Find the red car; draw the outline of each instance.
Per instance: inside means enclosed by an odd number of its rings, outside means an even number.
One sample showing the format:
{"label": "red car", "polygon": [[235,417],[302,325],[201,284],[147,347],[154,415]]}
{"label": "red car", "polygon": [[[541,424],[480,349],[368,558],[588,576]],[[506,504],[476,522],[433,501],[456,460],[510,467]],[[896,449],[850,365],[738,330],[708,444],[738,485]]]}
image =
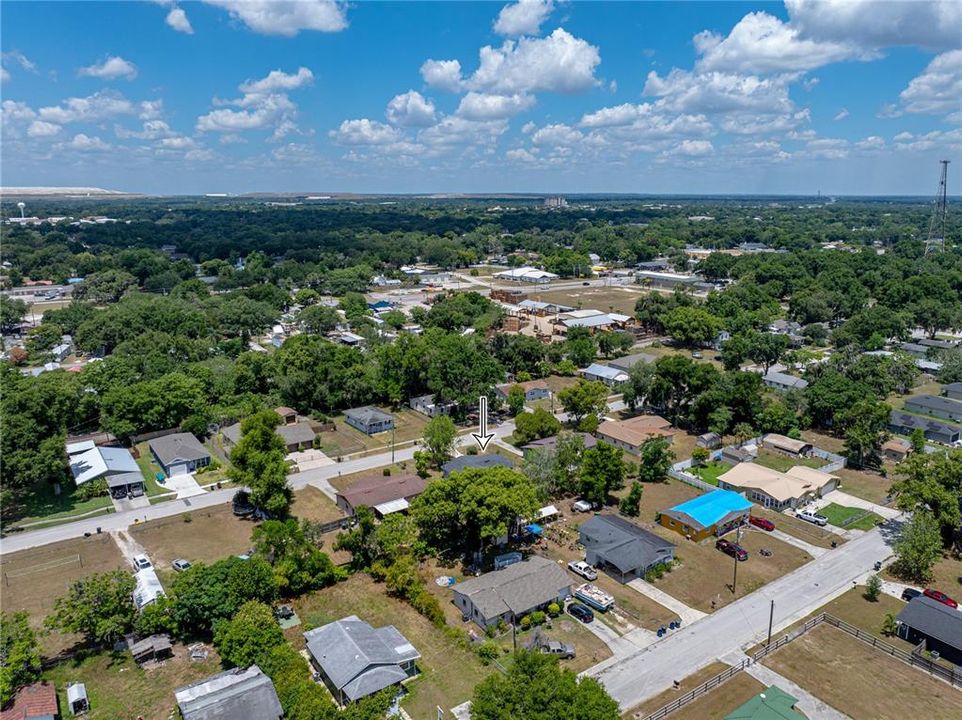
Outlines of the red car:
{"label": "red car", "polygon": [[958,608],[958,603],[943,592],[932,589],[924,589],[923,595],[946,605],[953,608]]}
{"label": "red car", "polygon": [[737,544],[724,539],[719,539],[716,543],[716,548],[729,555],[737,558],[738,561],[746,561],[748,558],[748,553]]}
{"label": "red car", "polygon": [[770,520],[757,516],[751,515],[749,519],[750,524],[769,532],[775,530],[775,524]]}

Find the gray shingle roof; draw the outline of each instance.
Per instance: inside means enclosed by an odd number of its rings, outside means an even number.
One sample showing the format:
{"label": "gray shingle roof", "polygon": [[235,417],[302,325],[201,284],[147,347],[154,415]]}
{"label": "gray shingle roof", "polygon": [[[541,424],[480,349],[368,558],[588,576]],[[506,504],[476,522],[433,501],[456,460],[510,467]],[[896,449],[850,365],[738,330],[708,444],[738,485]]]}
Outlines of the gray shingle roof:
{"label": "gray shingle roof", "polygon": [[953,414],[962,413],[962,402],[946,397],[930,395],[920,395],[912,397],[906,399],[905,406],[914,406]]}
{"label": "gray shingle roof", "polygon": [[393,416],[372,406],[364,406],[362,407],[349,409],[344,412],[345,417],[353,419],[365,425],[369,425],[376,422],[383,422],[392,420]]}
{"label": "gray shingle roof", "polygon": [[644,353],[636,353],[609,361],[609,366],[618,368],[626,371],[638,363],[652,364],[657,360],[656,356]]}
{"label": "gray shingle roof", "polygon": [[313,442],[315,434],[309,425],[305,423],[298,423],[291,425],[286,425],[278,426],[275,431],[282,439],[287,446],[294,443],[301,444],[307,442]]}
{"label": "gray shingle roof", "polygon": [[284,715],[272,681],[254,664],[248,669],[237,668],[223,672],[193,684],[176,689],[175,696],[184,720],[277,720]]}
{"label": "gray shingle roof", "polygon": [[442,465],[443,474],[446,476],[453,472],[457,472],[469,468],[476,468],[483,469],[500,466],[509,467],[513,467],[512,463],[506,458],[500,455],[494,454],[489,455],[466,455],[455,458]]}
{"label": "gray shingle roof", "polygon": [[896,411],[892,411],[890,415],[890,424],[895,426],[916,428],[926,430],[950,434],[962,432],[962,427],[950,424],[933,419],[918,416]]}
{"label": "gray shingle roof", "polygon": [[564,589],[570,588],[571,582],[564,570],[556,563],[538,556],[532,556],[528,560],[513,564],[501,570],[487,573],[454,586],[453,592],[466,596],[486,618],[492,618],[509,611],[517,615],[557,599]]}
{"label": "gray shingle roof", "polygon": [[179,461],[193,461],[211,457],[209,451],[199,442],[195,436],[189,433],[175,433],[150,440],[148,444],[151,450],[164,466],[168,466]]}
{"label": "gray shingle roof", "polygon": [[411,643],[392,625],[376,629],[356,616],[350,616],[304,633],[305,640],[310,653],[336,688],[353,701],[406,679],[407,674],[399,664],[419,659],[420,655]]}
{"label": "gray shingle roof", "polygon": [[957,610],[935,600],[924,596],[913,598],[909,603],[897,616],[898,621],[928,636],[943,642],[957,649],[962,650],[962,613]]}
{"label": "gray shingle roof", "polygon": [[786,387],[798,389],[804,389],[809,385],[806,380],[788,374],[775,371],[769,371],[763,378],[764,381]]}
{"label": "gray shingle roof", "polygon": [[612,515],[596,515],[581,525],[579,531],[581,543],[624,573],[647,567],[664,557],[665,551],[674,548],[673,544],[646,530],[622,518]]}

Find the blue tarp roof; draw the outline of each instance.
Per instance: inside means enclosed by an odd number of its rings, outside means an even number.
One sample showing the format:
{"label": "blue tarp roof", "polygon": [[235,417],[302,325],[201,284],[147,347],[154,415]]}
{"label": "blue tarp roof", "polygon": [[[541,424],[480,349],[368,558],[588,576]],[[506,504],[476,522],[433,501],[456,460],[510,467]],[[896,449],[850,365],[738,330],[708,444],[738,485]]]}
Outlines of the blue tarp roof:
{"label": "blue tarp roof", "polygon": [[526,527],[527,531],[535,535],[540,535],[543,531],[542,526],[538,524],[532,523]]}
{"label": "blue tarp roof", "polygon": [[673,507],[669,510],[686,514],[705,527],[714,525],[729,513],[746,510],[751,507],[751,502],[737,493],[732,491],[719,489],[700,496]]}

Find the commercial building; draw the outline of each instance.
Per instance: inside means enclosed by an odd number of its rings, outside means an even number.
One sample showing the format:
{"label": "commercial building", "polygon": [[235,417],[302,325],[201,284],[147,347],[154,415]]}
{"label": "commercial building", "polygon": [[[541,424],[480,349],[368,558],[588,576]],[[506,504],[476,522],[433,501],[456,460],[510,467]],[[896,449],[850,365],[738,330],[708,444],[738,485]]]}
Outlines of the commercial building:
{"label": "commercial building", "polygon": [[552,280],[558,279],[558,275],[536,268],[528,266],[521,267],[496,273],[492,276],[496,279],[517,282],[522,282],[540,284],[548,283]]}
{"label": "commercial building", "polygon": [[740,463],[718,477],[719,488],[743,493],[751,500],[765,507],[780,511],[786,508],[796,508],[837,489],[840,478],[800,464],[783,473],[755,463]]}
{"label": "commercial building", "polygon": [[675,531],[694,541],[699,541],[712,536],[721,536],[747,521],[751,507],[751,502],[733,491],[719,489],[697,497],[659,513],[658,521],[662,526]]}

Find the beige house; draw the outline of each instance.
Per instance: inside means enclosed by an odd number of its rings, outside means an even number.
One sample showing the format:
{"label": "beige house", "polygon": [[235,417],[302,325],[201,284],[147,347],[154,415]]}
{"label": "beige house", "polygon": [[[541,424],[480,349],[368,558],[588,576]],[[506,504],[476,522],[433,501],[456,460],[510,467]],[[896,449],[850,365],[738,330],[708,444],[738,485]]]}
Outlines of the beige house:
{"label": "beige house", "polygon": [[618,421],[606,420],[600,424],[595,434],[598,439],[634,454],[638,454],[645,441],[657,437],[662,437],[671,442],[674,435],[669,421],[657,415],[641,415],[630,419]]}
{"label": "beige house", "polygon": [[813,445],[807,442],[790,438],[786,436],[774,433],[768,433],[762,437],[761,442],[762,447],[787,455],[797,457],[808,457],[813,452]]}
{"label": "beige house", "polygon": [[784,473],[753,463],[741,463],[718,477],[719,488],[744,493],[747,498],[765,507],[780,511],[788,507],[795,508],[836,489],[839,483],[839,477],[808,467],[799,465],[794,466]]}

